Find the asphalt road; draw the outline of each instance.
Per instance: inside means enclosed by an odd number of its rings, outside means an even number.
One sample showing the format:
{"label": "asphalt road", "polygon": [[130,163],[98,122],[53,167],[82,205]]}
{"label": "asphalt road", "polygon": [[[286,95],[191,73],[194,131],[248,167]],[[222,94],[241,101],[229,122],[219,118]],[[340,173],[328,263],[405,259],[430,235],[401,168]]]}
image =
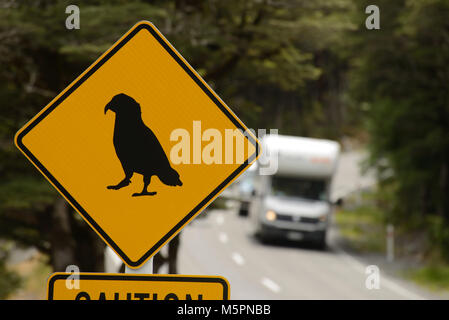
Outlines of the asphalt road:
{"label": "asphalt road", "polygon": [[[230,283],[231,299],[429,299],[440,298],[402,279],[392,277],[379,262],[380,276],[380,289],[368,289],[366,285],[367,275],[367,266],[373,263],[351,255],[346,252],[337,245],[336,230],[331,227],[328,236],[329,248],[323,251],[303,243],[281,242],[262,244],[250,234],[250,220],[238,216],[235,209],[205,211],[182,231],[178,262],[178,273],[186,275],[217,275],[225,277]],[[360,163],[364,157],[364,153],[355,151],[342,153],[333,186],[332,197],[336,199],[373,185],[375,181],[373,173],[361,174]],[[108,256],[112,259],[107,264],[109,272],[115,272],[122,262],[112,253]],[[168,269],[164,265],[159,273],[167,273]]]}
{"label": "asphalt road", "polygon": [[[183,230],[179,258],[179,272],[183,274],[216,275],[224,276],[231,284],[231,299],[424,299],[433,297],[407,282],[387,276],[383,266],[379,266],[380,274],[380,289],[368,289],[365,283],[367,279],[366,268],[370,264],[350,255],[337,246],[335,229],[331,228],[328,237],[329,248],[325,251],[318,250],[309,245],[285,242],[262,244],[250,234],[249,219],[238,217],[235,210],[216,210],[207,212],[205,217],[196,219]],[[366,154],[360,150],[341,153],[330,196],[335,200],[371,186],[375,185],[375,176],[373,172],[364,173],[360,165]]]}
{"label": "asphalt road", "polygon": [[211,210],[204,217],[195,220],[183,230],[179,258],[179,273],[195,275],[218,275],[226,277],[231,287],[231,299],[421,299],[430,298],[407,283],[387,276],[380,272],[380,289],[367,289],[365,284],[367,277],[365,264],[338,248],[334,246],[332,231],[329,237],[330,248],[324,251],[318,250],[309,245],[287,242],[280,242],[268,244],[262,244],[249,233],[249,219],[238,217],[234,210]]}

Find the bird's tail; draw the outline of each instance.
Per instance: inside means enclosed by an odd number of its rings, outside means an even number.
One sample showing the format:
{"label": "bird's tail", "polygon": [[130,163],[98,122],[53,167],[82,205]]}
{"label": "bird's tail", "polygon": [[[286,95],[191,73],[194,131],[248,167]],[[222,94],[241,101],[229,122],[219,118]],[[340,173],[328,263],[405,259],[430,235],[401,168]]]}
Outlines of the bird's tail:
{"label": "bird's tail", "polygon": [[183,184],[177,171],[176,172],[173,168],[169,167],[164,173],[165,174],[158,175],[159,179],[165,184],[171,186],[182,186]]}

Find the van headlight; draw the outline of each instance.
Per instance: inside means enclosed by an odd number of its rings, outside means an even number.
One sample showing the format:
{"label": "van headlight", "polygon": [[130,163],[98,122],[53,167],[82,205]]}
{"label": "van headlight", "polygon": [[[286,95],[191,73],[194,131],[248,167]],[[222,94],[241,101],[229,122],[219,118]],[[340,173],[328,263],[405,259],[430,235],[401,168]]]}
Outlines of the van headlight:
{"label": "van headlight", "polygon": [[326,214],[324,215],[320,217],[319,216],[319,221],[322,222],[323,222],[327,221],[328,215]]}
{"label": "van headlight", "polygon": [[272,221],[276,220],[277,215],[276,214],[273,210],[268,210],[266,213],[266,218],[268,221]]}

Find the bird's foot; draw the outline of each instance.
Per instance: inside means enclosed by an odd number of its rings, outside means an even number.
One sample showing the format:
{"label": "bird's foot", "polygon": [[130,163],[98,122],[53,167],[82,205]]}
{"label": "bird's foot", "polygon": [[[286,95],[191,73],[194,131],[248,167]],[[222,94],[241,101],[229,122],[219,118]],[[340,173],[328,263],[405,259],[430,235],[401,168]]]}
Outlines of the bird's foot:
{"label": "bird's foot", "polygon": [[135,197],[139,196],[143,196],[147,195],[148,196],[152,196],[157,194],[157,192],[142,192],[140,193],[135,193],[131,196]]}
{"label": "bird's foot", "polygon": [[107,186],[107,189],[117,190],[129,185],[132,182],[129,180],[124,180],[122,181],[118,184],[117,185],[113,185]]}

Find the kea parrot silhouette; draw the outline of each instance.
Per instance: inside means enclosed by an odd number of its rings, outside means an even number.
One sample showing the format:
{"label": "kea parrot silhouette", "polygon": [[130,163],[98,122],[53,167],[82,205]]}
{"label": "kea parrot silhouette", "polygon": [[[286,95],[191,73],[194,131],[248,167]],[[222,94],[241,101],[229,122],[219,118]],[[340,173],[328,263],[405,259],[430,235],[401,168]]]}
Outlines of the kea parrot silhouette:
{"label": "kea parrot silhouette", "polygon": [[149,192],[147,189],[153,175],[157,176],[165,185],[174,186],[182,186],[179,174],[172,168],[168,159],[159,141],[151,129],[146,126],[142,119],[140,105],[131,97],[125,94],[121,93],[114,96],[109,103],[105,106],[104,113],[110,110],[115,112],[115,121],[113,137],[113,142],[117,156],[120,161],[125,175],[124,179],[115,185],[107,186],[107,189],[117,190],[129,185],[131,182],[131,178],[135,172],[142,175],[144,184],[142,192],[132,194],[133,197],[146,195],[151,196],[156,194],[156,192]]}

